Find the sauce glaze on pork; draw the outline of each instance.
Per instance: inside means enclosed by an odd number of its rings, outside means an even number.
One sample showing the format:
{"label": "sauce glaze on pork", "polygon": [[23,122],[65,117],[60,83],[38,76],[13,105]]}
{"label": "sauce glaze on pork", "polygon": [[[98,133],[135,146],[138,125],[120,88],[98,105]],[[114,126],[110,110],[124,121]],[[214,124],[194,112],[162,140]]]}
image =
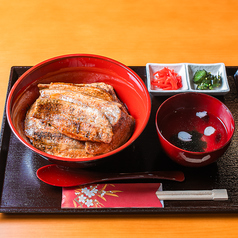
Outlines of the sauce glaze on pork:
{"label": "sauce glaze on pork", "polygon": [[112,86],[104,83],[80,84],[56,83],[49,84],[39,84],[40,96],[27,112],[25,120],[25,133],[34,147],[47,153],[52,154],[57,156],[75,158],[90,157],[106,153],[117,148],[125,143],[133,133],[135,122],[134,118],[129,114],[123,104],[116,95]]}

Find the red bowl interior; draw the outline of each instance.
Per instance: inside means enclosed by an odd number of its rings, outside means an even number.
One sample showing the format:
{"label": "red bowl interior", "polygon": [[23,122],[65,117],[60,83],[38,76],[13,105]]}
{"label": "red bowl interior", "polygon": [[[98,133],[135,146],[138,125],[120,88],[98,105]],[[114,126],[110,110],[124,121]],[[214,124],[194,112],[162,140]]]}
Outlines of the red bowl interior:
{"label": "red bowl interior", "polygon": [[[29,148],[37,153],[54,161],[61,161],[80,162],[100,159],[116,153],[125,148],[129,145],[139,136],[146,126],[150,116],[151,106],[150,96],[144,83],[138,75],[132,70],[126,66],[114,60],[102,56],[83,54],[74,54],[72,55],[60,56],[42,62],[31,68],[19,78],[12,88],[7,99],[6,111],[8,121],[12,130],[19,140]],[[125,144],[111,152],[101,155],[89,158],[63,158],[47,154],[37,149],[30,144],[24,133],[24,128],[23,124],[26,112],[29,107],[36,99],[39,95],[37,84],[40,83],[49,83],[51,82],[87,83],[100,82],[104,82],[113,86],[118,96],[127,107],[129,112],[136,119],[136,124],[134,132],[130,139]]]}
{"label": "red bowl interior", "polygon": [[[206,94],[189,92],[189,93],[178,94],[168,99],[162,103],[157,112],[155,121],[158,135],[162,146],[170,158],[181,164],[189,166],[199,166],[206,165],[214,161],[225,152],[231,140],[234,133],[235,125],[233,117],[228,108],[219,100]],[[189,123],[189,119],[185,119],[182,117],[173,116],[171,120],[162,120],[175,111],[177,112],[182,109],[183,110],[187,109],[196,111],[197,112],[207,112],[210,118],[196,119],[196,129],[200,132],[204,131],[205,128],[211,125],[217,129],[215,133],[207,140],[212,140],[212,143],[207,143],[207,147],[204,152],[198,152],[182,149],[169,142],[169,135],[176,134],[184,128],[191,131],[194,129],[194,125]],[[219,121],[219,126],[221,124],[225,132],[221,138],[216,126],[215,121]],[[184,161],[180,154],[186,155],[190,160],[190,162]],[[209,158],[205,161],[201,160],[205,158]],[[211,118],[214,118],[213,123]],[[204,156],[209,155],[208,157]]]}

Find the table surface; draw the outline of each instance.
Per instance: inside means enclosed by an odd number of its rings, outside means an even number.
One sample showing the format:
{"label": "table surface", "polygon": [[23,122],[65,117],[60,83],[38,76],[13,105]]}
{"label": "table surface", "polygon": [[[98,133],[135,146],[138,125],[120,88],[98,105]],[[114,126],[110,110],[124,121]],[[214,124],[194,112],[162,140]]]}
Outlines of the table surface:
{"label": "table surface", "polygon": [[[198,1],[152,0],[131,0],[105,1],[93,0],[88,1],[76,0],[52,0],[10,1],[0,0],[1,13],[0,22],[0,89],[0,119],[3,114],[10,70],[11,66],[32,66],[44,60],[55,56],[74,53],[86,53],[107,56],[130,66],[143,66],[147,63],[214,63],[223,62],[228,66],[238,66],[238,58],[236,54],[238,50],[238,22],[237,17],[238,1],[228,1],[202,0]],[[225,237],[238,237],[238,214],[169,214],[105,215],[86,215],[10,214],[0,214],[0,237],[87,237],[150,237]]]}

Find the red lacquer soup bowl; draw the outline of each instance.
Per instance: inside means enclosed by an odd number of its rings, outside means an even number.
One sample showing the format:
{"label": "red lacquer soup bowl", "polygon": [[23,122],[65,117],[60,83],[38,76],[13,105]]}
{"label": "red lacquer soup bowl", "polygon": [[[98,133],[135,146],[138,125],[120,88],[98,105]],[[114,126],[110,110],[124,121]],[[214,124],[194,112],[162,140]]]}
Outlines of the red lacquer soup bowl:
{"label": "red lacquer soup bowl", "polygon": [[231,111],[221,101],[214,97],[205,94],[203,93],[189,92],[175,95],[169,98],[161,104],[157,111],[155,120],[158,137],[162,147],[166,154],[174,161],[184,166],[193,167],[201,167],[212,163],[222,156],[227,149],[232,139],[235,129],[235,124]]}
{"label": "red lacquer soup bowl", "polygon": [[[72,167],[86,167],[96,165],[100,161],[123,150],[136,140],[145,128],[149,119],[151,110],[151,105],[150,96],[144,83],[140,77],[131,69],[121,63],[109,58],[97,55],[81,54],[74,54],[61,56],[46,60],[38,64],[31,68],[21,76],[13,86],[9,94],[6,107],[7,117],[10,126],[15,135],[22,143],[33,151],[54,163]],[[50,82],[81,83],[86,83],[103,82],[112,85],[118,97],[125,105],[128,109],[129,113],[135,118],[135,126],[133,134],[127,142],[118,148],[105,154],[87,158],[65,158],[48,154],[33,147],[26,137],[24,131],[24,121],[26,112],[33,103],[39,96],[39,90],[37,86],[40,83],[52,83]]]}

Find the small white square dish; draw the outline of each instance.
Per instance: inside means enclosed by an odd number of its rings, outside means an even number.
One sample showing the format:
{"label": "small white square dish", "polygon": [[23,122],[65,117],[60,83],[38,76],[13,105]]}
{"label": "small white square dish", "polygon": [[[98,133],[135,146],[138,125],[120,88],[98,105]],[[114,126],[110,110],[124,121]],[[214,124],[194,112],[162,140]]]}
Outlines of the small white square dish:
{"label": "small white square dish", "polygon": [[[229,92],[230,90],[229,85],[227,79],[226,69],[224,63],[206,64],[195,64],[187,63],[186,66],[187,80],[190,90],[190,91],[204,93],[212,95],[223,95]],[[204,70],[208,73],[210,73],[215,76],[218,77],[219,74],[221,77],[221,85],[212,89],[208,89],[200,90],[202,89],[197,89],[198,84],[194,83],[194,77],[195,73],[199,70]]]}
{"label": "small white square dish", "polygon": [[[186,64],[182,63],[174,64],[164,64],[152,63],[148,63],[146,64],[147,82],[147,86],[148,90],[151,94],[156,96],[165,95],[172,95],[183,92],[187,92],[189,89],[186,72]],[[162,69],[166,67],[171,70],[172,70],[180,76],[181,76],[182,83],[182,87],[178,89],[174,90],[167,90],[161,89],[157,87],[154,87],[151,83],[155,78],[154,79],[154,75],[157,71],[162,70]]]}

